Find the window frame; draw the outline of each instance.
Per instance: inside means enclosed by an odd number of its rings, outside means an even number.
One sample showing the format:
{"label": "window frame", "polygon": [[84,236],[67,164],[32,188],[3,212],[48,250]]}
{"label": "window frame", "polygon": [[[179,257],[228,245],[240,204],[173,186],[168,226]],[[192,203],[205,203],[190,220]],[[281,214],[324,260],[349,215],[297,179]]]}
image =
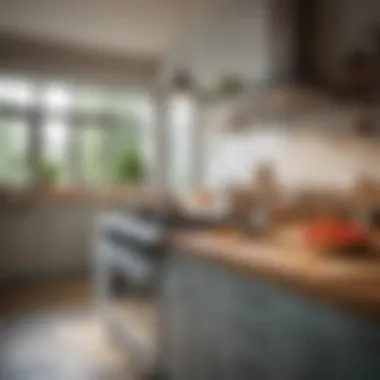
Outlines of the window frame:
{"label": "window frame", "polygon": [[[41,84],[32,86],[32,98],[40,100],[21,104],[0,99],[0,117],[8,119],[14,119],[23,122],[27,130],[26,145],[27,153],[28,179],[25,184],[25,188],[39,188],[41,184],[36,175],[36,171],[39,164],[44,158],[45,153],[44,148],[44,128],[47,124],[49,119],[54,119],[61,122],[62,121],[67,129],[68,177],[67,188],[86,187],[87,190],[96,191],[97,189],[85,185],[85,174],[80,167],[84,164],[81,162],[82,156],[79,139],[82,130],[92,123],[98,130],[105,130],[113,127],[108,124],[108,120],[115,120],[120,123],[132,114],[129,109],[124,112],[120,112],[118,108],[113,109],[108,103],[106,107],[96,108],[82,108],[75,106],[75,100],[71,107],[67,107],[60,109],[57,107],[49,107],[41,102],[44,89],[46,89],[46,84]],[[150,94],[150,88],[140,86],[137,90],[145,96]],[[74,86],[70,87],[75,94],[79,87]],[[107,87],[99,87],[100,90],[107,90]],[[6,180],[0,186],[7,185]],[[114,188],[111,184],[109,188]],[[128,87],[124,88],[128,91]]]}

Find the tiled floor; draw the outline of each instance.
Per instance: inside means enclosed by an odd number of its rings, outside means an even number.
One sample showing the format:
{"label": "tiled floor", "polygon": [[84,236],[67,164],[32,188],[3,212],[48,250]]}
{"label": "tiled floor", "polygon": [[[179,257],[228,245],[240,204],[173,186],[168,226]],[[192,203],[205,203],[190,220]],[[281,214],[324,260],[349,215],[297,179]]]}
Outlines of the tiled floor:
{"label": "tiled floor", "polygon": [[39,286],[26,289],[20,288],[12,293],[12,297],[2,295],[0,303],[0,309],[3,313],[0,322],[0,380],[121,380],[125,379],[132,380],[137,378],[131,362],[109,339],[92,309],[89,296],[90,290],[86,283],[79,284],[58,284],[49,287]]}

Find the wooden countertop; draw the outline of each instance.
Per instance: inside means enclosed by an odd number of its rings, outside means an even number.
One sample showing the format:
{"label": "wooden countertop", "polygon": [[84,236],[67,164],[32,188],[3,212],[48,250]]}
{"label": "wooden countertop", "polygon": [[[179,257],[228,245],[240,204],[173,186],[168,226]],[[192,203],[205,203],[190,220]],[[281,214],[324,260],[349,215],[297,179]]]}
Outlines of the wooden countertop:
{"label": "wooden countertop", "polygon": [[318,255],[304,244],[287,242],[274,239],[255,240],[242,237],[223,237],[213,232],[195,232],[174,233],[171,242],[175,249],[188,255],[227,266],[243,275],[252,275],[263,276],[298,291],[347,307],[355,311],[380,318],[380,258],[375,257],[365,258],[358,258],[336,257]]}

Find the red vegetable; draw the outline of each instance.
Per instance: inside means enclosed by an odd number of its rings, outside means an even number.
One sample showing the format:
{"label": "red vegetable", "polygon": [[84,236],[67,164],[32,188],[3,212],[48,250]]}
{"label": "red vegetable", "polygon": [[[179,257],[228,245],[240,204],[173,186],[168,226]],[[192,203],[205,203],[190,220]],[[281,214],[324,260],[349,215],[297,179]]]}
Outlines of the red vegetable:
{"label": "red vegetable", "polygon": [[313,245],[324,246],[341,246],[346,247],[365,244],[369,243],[370,237],[369,231],[364,228],[348,222],[331,220],[325,220],[312,223],[305,228],[304,234],[307,242]]}

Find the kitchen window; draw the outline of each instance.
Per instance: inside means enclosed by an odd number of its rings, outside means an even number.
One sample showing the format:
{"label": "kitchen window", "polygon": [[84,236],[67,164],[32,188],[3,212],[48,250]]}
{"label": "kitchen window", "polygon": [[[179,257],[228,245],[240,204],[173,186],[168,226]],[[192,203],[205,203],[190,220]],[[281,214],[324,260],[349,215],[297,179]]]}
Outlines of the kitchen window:
{"label": "kitchen window", "polygon": [[28,130],[25,123],[22,119],[14,119],[0,118],[0,179],[1,183],[5,183],[9,186],[18,188],[23,186],[27,183],[29,178],[28,157]]}
{"label": "kitchen window", "polygon": [[[0,81],[0,186],[4,187],[34,185],[39,182],[49,180],[54,182],[55,186],[64,187],[80,186],[95,189],[107,189],[124,182],[136,183],[139,179],[136,166],[140,164],[140,174],[149,163],[149,154],[146,150],[146,132],[149,128],[149,124],[152,105],[146,92],[131,89],[121,90],[83,86],[71,86],[66,84],[29,82],[18,78],[3,77]],[[134,170],[130,178],[124,162],[127,158],[126,152],[131,152],[128,157],[132,155]],[[124,164],[123,170],[119,169]]]}

